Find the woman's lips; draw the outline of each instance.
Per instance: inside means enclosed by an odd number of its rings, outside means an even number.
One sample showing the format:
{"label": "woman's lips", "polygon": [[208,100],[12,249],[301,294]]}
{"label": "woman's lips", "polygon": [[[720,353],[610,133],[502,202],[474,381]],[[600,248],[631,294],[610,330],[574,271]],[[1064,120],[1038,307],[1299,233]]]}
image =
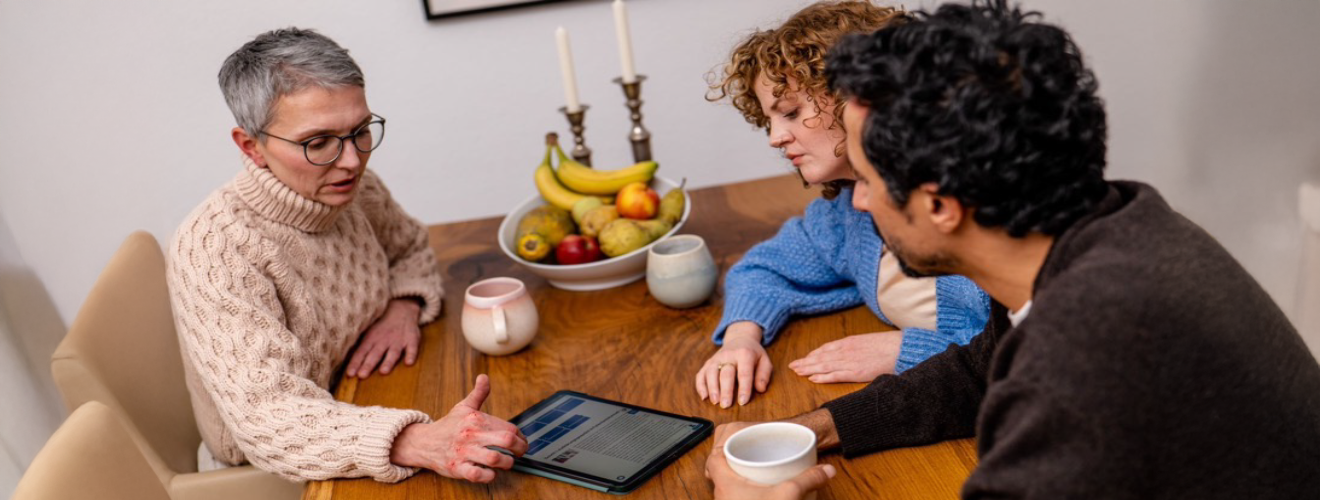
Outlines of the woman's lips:
{"label": "woman's lips", "polygon": [[329,189],[336,192],[347,192],[352,190],[358,177],[353,177],[327,185]]}

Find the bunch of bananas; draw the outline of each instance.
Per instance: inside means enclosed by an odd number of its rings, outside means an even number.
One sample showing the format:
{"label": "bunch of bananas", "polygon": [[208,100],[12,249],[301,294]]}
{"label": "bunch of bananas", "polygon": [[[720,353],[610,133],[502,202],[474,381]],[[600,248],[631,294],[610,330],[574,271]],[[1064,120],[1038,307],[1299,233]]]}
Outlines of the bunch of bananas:
{"label": "bunch of bananas", "polygon": [[[597,170],[582,164],[568,157],[558,145],[557,134],[552,132],[546,135],[546,152],[542,163],[536,168],[534,179],[537,188],[542,197],[550,204],[565,210],[572,210],[577,202],[588,196],[602,197],[606,202],[626,185],[638,182],[649,183],[658,168],[658,163],[651,161],[643,161],[624,168],[609,170]],[[551,166],[552,152],[557,154],[559,162],[557,169]]]}

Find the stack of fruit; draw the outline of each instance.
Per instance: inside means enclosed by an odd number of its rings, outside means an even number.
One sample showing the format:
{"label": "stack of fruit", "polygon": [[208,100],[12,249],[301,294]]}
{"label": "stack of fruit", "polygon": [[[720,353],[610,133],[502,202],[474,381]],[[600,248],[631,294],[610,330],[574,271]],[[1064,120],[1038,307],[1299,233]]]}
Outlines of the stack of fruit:
{"label": "stack of fruit", "polygon": [[[535,172],[535,185],[547,204],[530,211],[519,220],[516,236],[516,253],[525,261],[561,265],[582,264],[626,254],[649,244],[669,232],[682,216],[686,200],[682,185],[668,192],[662,199],[649,185],[659,165],[653,161],[646,161],[616,170],[595,170],[569,158],[557,144],[557,134],[549,133],[546,139],[547,147],[544,159]],[[558,157],[558,167],[551,165],[552,153]]]}

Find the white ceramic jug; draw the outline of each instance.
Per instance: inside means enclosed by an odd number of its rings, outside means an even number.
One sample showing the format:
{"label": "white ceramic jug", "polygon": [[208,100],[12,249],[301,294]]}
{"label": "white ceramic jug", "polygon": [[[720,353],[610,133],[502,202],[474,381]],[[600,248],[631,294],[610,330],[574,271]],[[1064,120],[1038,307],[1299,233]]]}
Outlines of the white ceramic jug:
{"label": "white ceramic jug", "polygon": [[467,341],[474,349],[490,355],[505,355],[518,351],[530,343],[538,332],[539,322],[536,308],[522,281],[508,277],[498,277],[480,281],[468,287],[461,319],[462,331]]}

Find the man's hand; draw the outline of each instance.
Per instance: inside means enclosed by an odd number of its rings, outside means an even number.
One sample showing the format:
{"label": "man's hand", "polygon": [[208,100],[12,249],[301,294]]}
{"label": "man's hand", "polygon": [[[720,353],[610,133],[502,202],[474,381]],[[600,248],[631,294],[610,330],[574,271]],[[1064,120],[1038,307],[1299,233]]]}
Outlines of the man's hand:
{"label": "man's hand", "polygon": [[477,377],[474,389],[465,399],[453,407],[449,413],[438,421],[427,424],[412,424],[405,428],[395,439],[391,453],[391,461],[398,465],[431,469],[443,476],[487,484],[495,479],[495,469],[511,469],[514,457],[486,448],[492,446],[507,450],[515,456],[522,456],[528,448],[528,443],[517,427],[505,421],[481,412],[480,407],[491,390],[488,376],[482,374]]}
{"label": "man's hand", "polygon": [[716,449],[722,449],[728,438],[737,432],[743,429],[763,422],[729,422],[717,426],[713,434],[713,447]]}
{"label": "man's hand", "polygon": [[825,464],[815,465],[793,478],[772,486],[760,485],[740,476],[727,464],[727,460],[723,452],[723,441],[736,430],[730,431],[726,430],[721,440],[721,432],[717,430],[716,444],[709,455],[705,469],[706,475],[714,484],[714,497],[718,500],[798,500],[804,498],[808,493],[824,486],[837,473],[832,465]]}
{"label": "man's hand", "polygon": [[886,331],[866,334],[853,335],[821,345],[803,358],[789,363],[790,369],[816,383],[871,382],[880,375],[894,373],[897,360],[902,344],[902,331]]}
{"label": "man's hand", "polygon": [[365,331],[346,368],[346,375],[366,379],[379,365],[379,374],[388,375],[396,365],[401,357],[406,365],[411,366],[416,362],[421,337],[418,323],[422,308],[414,299],[393,299],[388,303],[386,311]]}
{"label": "man's hand", "polygon": [[[822,451],[840,445],[840,440],[831,415],[828,410],[821,408],[781,421],[802,425],[813,431],[817,437],[817,449]],[[729,437],[740,430],[762,422],[739,422],[724,423],[716,427],[713,436],[714,448],[721,449]]]}
{"label": "man's hand", "polygon": [[695,383],[698,394],[723,408],[731,407],[736,394],[739,405],[744,405],[751,399],[753,388],[759,393],[767,390],[773,369],[772,363],[761,343],[762,335],[761,327],[751,322],[744,321],[732,324],[726,330],[722,348],[706,362],[696,375]]}

